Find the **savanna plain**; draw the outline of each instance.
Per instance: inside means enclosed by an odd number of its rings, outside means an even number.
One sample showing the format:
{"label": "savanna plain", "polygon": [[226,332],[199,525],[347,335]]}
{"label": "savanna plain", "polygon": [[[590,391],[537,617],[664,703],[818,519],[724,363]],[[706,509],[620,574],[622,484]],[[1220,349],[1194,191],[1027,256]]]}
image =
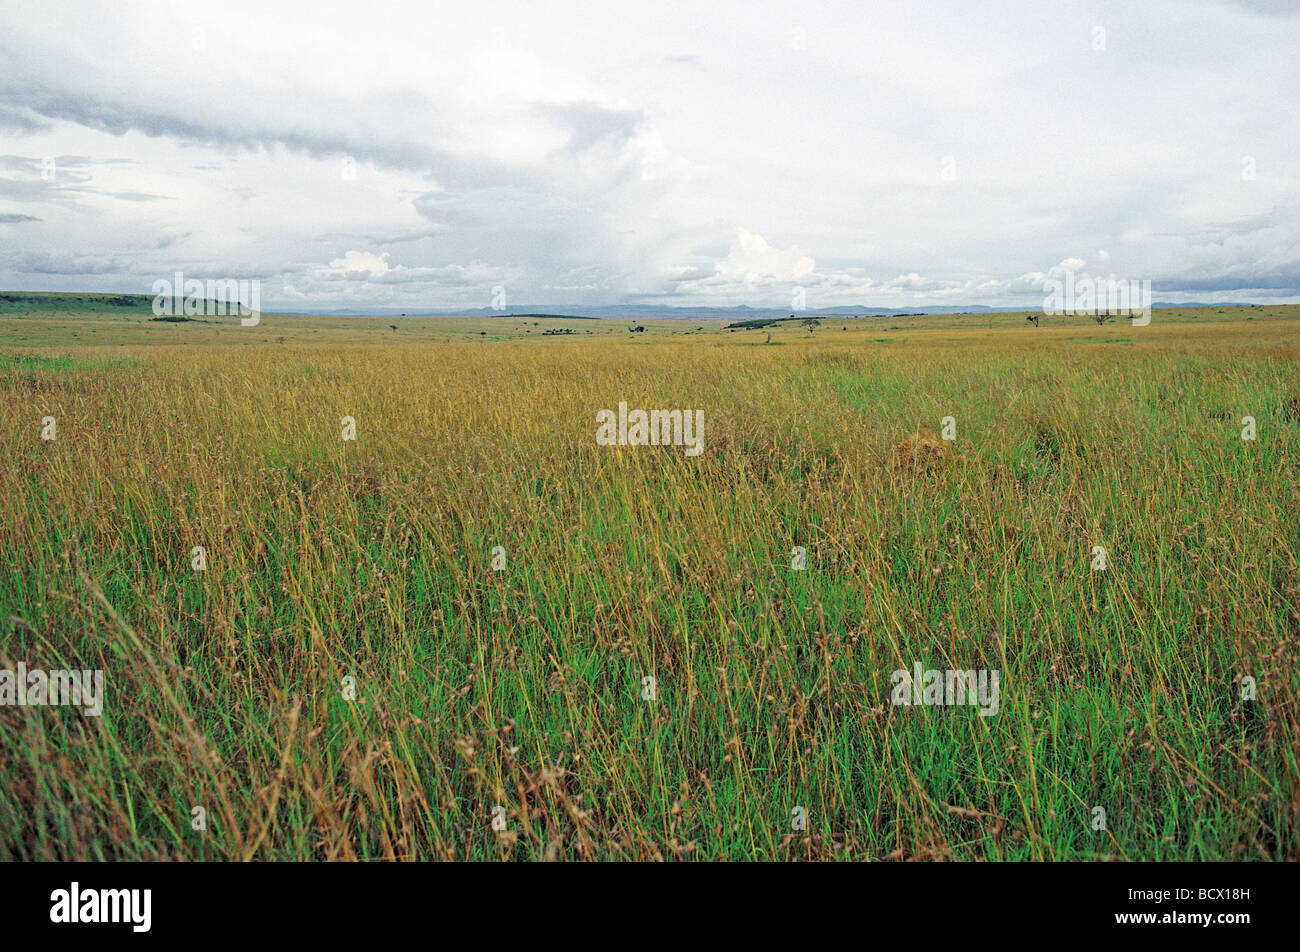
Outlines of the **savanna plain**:
{"label": "savanna plain", "polygon": [[[98,718],[71,707],[0,706],[0,858],[22,860],[1300,860],[1300,518],[1300,306],[1156,309],[1148,326],[1024,314],[840,318],[739,329],[703,320],[622,322],[557,317],[371,318],[265,314],[256,328],[228,318],[154,322],[147,302],[15,293],[0,311],[0,667],[103,669],[105,706]],[[703,411],[703,449],[597,446],[596,412],[619,406]],[[893,704],[892,671],[922,668],[999,671],[999,709]]]}

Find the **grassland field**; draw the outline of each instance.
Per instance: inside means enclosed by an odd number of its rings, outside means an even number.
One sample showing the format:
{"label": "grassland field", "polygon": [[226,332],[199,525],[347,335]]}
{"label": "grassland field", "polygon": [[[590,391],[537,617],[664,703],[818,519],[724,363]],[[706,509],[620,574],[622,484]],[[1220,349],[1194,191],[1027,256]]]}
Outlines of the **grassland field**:
{"label": "grassland field", "polygon": [[[227,319],[161,324],[144,309],[62,298],[0,307],[1,667],[104,669],[107,701],[99,718],[72,708],[0,708],[0,859],[1300,860],[1300,482],[1300,306],[1157,309],[1149,326],[1017,314],[826,319],[813,331],[789,324],[745,332],[709,322],[555,319],[264,316],[255,328]],[[623,401],[633,407],[701,409],[705,451],[596,445],[596,412]],[[914,667],[999,671],[1000,709],[891,704],[891,672]],[[41,439],[44,417],[57,420],[57,440]],[[932,439],[950,415],[957,439]],[[356,440],[341,439],[342,418],[355,419]]]}

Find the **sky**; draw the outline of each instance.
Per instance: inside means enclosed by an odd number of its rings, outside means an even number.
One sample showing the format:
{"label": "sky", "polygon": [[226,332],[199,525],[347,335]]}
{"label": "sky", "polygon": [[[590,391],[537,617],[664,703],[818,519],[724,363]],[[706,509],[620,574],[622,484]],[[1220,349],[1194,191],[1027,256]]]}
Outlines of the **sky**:
{"label": "sky", "polygon": [[148,292],[160,278],[259,279],[266,310],[437,308],[576,304],[786,308],[799,294],[808,307],[1036,306],[1047,280],[1064,275],[1151,281],[1156,301],[1300,302],[1300,0],[1019,0],[805,3],[736,2],[494,3],[71,2],[0,0],[0,289]]}

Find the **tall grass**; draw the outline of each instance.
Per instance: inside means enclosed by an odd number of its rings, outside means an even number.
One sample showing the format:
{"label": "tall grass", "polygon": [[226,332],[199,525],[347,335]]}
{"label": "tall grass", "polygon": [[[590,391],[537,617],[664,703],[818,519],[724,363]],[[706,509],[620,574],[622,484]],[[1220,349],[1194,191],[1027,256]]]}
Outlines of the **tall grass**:
{"label": "tall grass", "polygon": [[[102,718],[67,708],[0,708],[0,857],[19,859],[1300,859],[1297,719],[1298,351],[1277,341],[1278,325],[1154,326],[1144,330],[898,334],[891,343],[826,332],[768,348],[734,336],[352,346],[260,345],[115,350],[83,347],[61,362],[27,356],[0,361],[3,502],[0,666],[104,668],[108,686]],[[597,447],[594,415],[623,401],[634,407],[703,409],[705,450]],[[892,706],[890,673],[913,666],[1001,671],[1001,709]],[[954,416],[959,437],[919,464],[900,450],[918,428]],[[44,415],[57,417],[57,442],[39,440]],[[1242,416],[1257,418],[1259,440],[1240,439]],[[1091,571],[1092,546],[1106,547],[1108,570]],[[356,418],[357,441],[341,440],[341,417]],[[807,547],[807,570],[791,569],[792,547]],[[1258,682],[1258,700],[1241,700],[1243,675]],[[205,547],[207,571],[191,570],[192,547]],[[807,809],[807,830],[792,830],[793,807]],[[496,545],[506,549],[505,571],[488,567]],[[656,678],[657,699],[642,699],[644,677]]]}

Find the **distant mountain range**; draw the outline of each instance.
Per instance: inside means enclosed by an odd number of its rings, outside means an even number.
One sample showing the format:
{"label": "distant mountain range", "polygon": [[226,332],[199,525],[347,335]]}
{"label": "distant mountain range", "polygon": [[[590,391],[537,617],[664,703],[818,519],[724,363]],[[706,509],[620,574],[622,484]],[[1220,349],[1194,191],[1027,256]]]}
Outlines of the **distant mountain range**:
{"label": "distant mountain range", "polygon": [[[795,317],[803,318],[890,317],[962,314],[1041,313],[1041,307],[1022,307],[977,305],[894,308],[847,306],[808,309],[796,312],[789,309],[752,307],[745,305],[726,307],[678,307],[642,304],[593,306],[579,305],[538,306],[530,305],[511,306],[501,310],[486,308],[323,308],[296,309],[273,302],[263,308],[265,313],[306,314],[329,316],[428,317],[584,318],[633,321],[644,319],[748,321]],[[82,292],[62,292],[0,291],[0,312],[43,310],[84,310],[149,309],[153,301],[153,295]],[[1195,308],[1252,306],[1238,303],[1154,302],[1153,308]]]}
{"label": "distant mountain range", "polygon": [[[801,317],[908,316],[962,314],[1025,313],[1041,312],[1041,307],[986,306],[982,305],[894,308],[842,306],[806,309],[798,312],[777,308],[757,308],[744,305],[729,307],[675,307],[648,305],[615,305],[599,306],[566,305],[562,306],[512,306],[501,310],[490,308],[466,309],[420,309],[382,308],[366,310],[317,308],[301,312],[321,315],[433,317],[453,316],[476,317],[575,317],[623,320],[647,319],[714,320],[743,320],[752,318]],[[1238,307],[1251,305],[1225,302],[1214,303],[1190,302],[1184,303],[1154,302],[1152,308]]]}

